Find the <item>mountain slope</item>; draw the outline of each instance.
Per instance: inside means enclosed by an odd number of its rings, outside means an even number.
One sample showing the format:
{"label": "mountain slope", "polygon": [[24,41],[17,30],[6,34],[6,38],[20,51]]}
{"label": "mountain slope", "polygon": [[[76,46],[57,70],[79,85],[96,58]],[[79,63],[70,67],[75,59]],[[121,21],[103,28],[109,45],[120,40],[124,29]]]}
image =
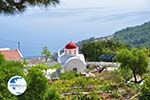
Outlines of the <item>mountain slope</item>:
{"label": "mountain slope", "polygon": [[149,22],[145,23],[145,24],[133,27],[129,27],[120,31],[117,32],[113,34],[113,38],[120,41],[121,42],[122,42],[131,46],[132,47],[148,47],[149,49],[150,45],[150,22]]}
{"label": "mountain slope", "polygon": [[94,37],[84,40],[78,42],[78,44],[80,47],[83,43],[95,41],[106,40],[116,40],[120,42],[130,46],[131,47],[143,47],[150,48],[150,22],[146,22],[148,23],[144,23],[144,24],[133,27],[128,27],[119,31],[116,32],[112,35],[105,37],[96,38]]}

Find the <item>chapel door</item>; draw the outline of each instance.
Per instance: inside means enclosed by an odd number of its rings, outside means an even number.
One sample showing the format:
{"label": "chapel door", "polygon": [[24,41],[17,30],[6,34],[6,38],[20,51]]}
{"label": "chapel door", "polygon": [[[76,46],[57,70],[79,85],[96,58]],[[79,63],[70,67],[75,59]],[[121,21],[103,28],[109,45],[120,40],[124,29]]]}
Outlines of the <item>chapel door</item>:
{"label": "chapel door", "polygon": [[77,72],[77,68],[73,68],[73,71]]}

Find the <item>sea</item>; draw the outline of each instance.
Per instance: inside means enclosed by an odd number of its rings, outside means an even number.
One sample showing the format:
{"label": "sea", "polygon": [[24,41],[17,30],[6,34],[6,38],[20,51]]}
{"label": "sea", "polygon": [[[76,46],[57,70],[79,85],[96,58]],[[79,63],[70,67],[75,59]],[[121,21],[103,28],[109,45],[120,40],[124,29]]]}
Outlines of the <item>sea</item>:
{"label": "sea", "polygon": [[66,44],[70,41],[78,42],[79,41],[93,37],[102,37],[106,36],[111,35],[117,31],[123,29],[127,27],[131,27],[142,24],[146,22],[150,21],[150,0],[61,0],[60,3],[54,6],[50,6],[46,8],[44,7],[29,7],[22,13],[11,15],[0,14],[0,48],[9,48],[14,49],[18,48],[18,42],[20,42],[20,49],[24,57],[39,56],[41,55],[42,47],[47,46],[49,50],[53,53],[63,49]]}

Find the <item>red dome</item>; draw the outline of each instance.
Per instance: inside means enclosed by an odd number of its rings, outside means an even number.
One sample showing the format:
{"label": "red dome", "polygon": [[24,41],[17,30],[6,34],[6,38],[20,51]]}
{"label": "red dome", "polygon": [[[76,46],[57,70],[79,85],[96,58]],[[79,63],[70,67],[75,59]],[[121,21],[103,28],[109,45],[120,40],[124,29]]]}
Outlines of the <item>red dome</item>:
{"label": "red dome", "polygon": [[71,42],[68,43],[65,47],[65,49],[74,49],[78,47],[75,43],[71,41]]}

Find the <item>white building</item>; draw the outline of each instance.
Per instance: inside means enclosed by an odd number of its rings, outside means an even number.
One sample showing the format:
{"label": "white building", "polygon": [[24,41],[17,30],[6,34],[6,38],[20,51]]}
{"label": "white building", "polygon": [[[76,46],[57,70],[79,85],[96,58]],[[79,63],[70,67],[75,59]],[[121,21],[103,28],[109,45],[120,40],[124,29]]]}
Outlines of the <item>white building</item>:
{"label": "white building", "polygon": [[79,54],[78,48],[79,49],[77,45],[73,42],[70,42],[65,46],[64,51],[61,55],[58,51],[58,59],[57,57],[58,62],[64,67],[62,68],[64,71],[68,71],[72,70],[80,72],[84,72],[86,68],[86,66],[85,59],[83,54]]}

